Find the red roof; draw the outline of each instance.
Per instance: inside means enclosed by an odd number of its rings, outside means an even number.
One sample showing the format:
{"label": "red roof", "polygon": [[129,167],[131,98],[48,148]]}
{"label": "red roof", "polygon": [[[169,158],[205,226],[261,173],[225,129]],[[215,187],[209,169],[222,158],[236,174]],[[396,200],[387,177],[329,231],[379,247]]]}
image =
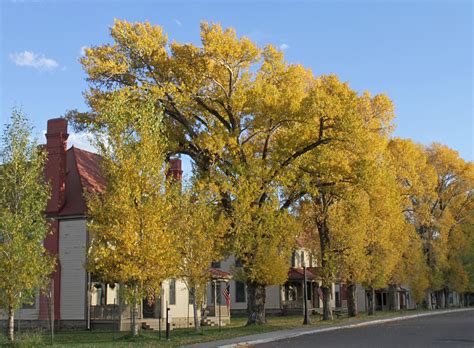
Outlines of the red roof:
{"label": "red roof", "polygon": [[[288,272],[288,280],[299,280],[299,281],[303,280],[304,276],[303,268],[290,268]],[[307,280],[313,280],[319,277],[320,271],[317,267],[307,267],[306,270],[306,274]]]}
{"label": "red roof", "polygon": [[71,149],[74,153],[76,161],[77,170],[78,170],[81,181],[82,187],[89,192],[103,192],[105,188],[106,184],[105,179],[101,176],[100,171],[100,166],[101,156],[95,153],[84,150],[79,149],[75,147],[71,147]]}
{"label": "red roof", "polygon": [[101,157],[97,154],[74,147],[68,149],[67,153],[65,193],[65,203],[58,215],[62,216],[86,215],[87,209],[84,197],[84,192],[102,192],[105,187],[105,180],[100,174],[100,165]]}
{"label": "red roof", "polygon": [[216,268],[209,268],[209,270],[208,271],[212,279],[229,279],[231,278],[231,274],[228,272],[226,272]]}

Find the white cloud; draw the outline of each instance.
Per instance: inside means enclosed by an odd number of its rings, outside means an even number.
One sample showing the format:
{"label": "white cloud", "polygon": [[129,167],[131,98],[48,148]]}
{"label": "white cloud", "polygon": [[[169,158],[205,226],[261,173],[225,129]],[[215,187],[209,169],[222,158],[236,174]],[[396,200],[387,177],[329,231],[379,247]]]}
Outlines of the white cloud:
{"label": "white cloud", "polygon": [[286,43],[282,43],[279,47],[280,50],[287,50],[290,46],[287,44]]}
{"label": "white cloud", "polygon": [[22,66],[31,67],[40,70],[52,70],[58,68],[59,64],[55,60],[48,58],[43,55],[37,54],[33,52],[29,51],[25,51],[23,52],[10,54],[9,57],[12,62],[18,66]]}
{"label": "white cloud", "polygon": [[178,25],[180,28],[182,25],[181,21],[177,20],[179,19],[173,19],[173,20],[177,26]]}
{"label": "white cloud", "polygon": [[86,53],[85,50],[90,47],[87,46],[81,46],[79,53],[81,56],[85,56]]}
{"label": "white cloud", "polygon": [[[67,141],[67,147],[75,146],[80,149],[95,153],[99,152],[95,148],[92,143],[93,137],[92,133],[88,132],[80,132],[76,133],[71,131],[69,134]],[[45,134],[46,136],[47,131],[43,129],[42,132],[42,137],[39,139],[43,141],[42,143],[44,144],[46,139]]]}
{"label": "white cloud", "polygon": [[72,146],[73,145],[78,148],[92,152],[97,153],[97,149],[91,144],[91,142],[93,138],[92,134],[87,132],[83,132],[75,133],[71,132],[69,135],[68,140],[68,146]]}

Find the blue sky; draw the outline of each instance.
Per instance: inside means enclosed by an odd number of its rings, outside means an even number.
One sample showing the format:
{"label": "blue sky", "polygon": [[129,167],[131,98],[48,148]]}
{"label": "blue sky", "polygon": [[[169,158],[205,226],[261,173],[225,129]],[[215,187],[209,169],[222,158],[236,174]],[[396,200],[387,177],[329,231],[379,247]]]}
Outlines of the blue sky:
{"label": "blue sky", "polygon": [[[473,160],[473,76],[472,1],[239,1],[93,1],[1,0],[0,81],[1,95],[0,104],[2,127],[7,122],[13,105],[21,106],[33,122],[39,138],[46,127],[47,119],[61,116],[69,109],[86,110],[82,94],[87,86],[85,75],[78,62],[82,47],[110,42],[108,29],[116,18],[138,21],[148,20],[164,27],[171,40],[199,43],[199,23],[204,20],[216,22],[236,28],[238,35],[246,35],[261,45],[272,43],[284,49],[288,62],[300,63],[312,69],[315,74],[334,73],[360,92],[368,90],[372,93],[386,93],[395,102],[397,118],[396,136],[408,137],[427,145],[434,141],[446,144],[459,152],[467,160]],[[70,139],[81,147],[85,146],[83,137],[73,134]]]}

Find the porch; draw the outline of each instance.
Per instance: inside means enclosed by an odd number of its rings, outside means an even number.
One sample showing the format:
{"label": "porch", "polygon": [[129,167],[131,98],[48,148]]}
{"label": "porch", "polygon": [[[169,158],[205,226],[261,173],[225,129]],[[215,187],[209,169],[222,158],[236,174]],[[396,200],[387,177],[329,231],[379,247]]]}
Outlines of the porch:
{"label": "porch", "polygon": [[[304,313],[304,273],[303,268],[290,268],[287,282],[281,287],[282,294],[281,309],[283,315],[297,314]],[[322,305],[321,301],[322,301],[320,290],[318,292],[319,283],[315,278],[315,267],[306,268],[306,279],[307,295],[306,302],[308,311],[311,313],[319,311]]]}

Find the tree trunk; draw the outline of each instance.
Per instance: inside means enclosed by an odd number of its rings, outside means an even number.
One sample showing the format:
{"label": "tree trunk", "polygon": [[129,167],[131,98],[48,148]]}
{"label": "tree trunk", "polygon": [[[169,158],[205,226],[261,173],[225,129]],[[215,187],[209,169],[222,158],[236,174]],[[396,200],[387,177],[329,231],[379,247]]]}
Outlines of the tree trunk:
{"label": "tree trunk", "polygon": [[258,284],[254,282],[248,281],[246,285],[247,285],[247,295],[248,299],[247,304],[247,315],[248,317],[246,325],[261,325],[266,324],[265,310],[266,294],[266,289],[264,285]]}
{"label": "tree trunk", "polygon": [[321,287],[323,294],[323,320],[330,320],[331,318],[330,296],[330,294],[331,288],[327,286],[322,285]]}
{"label": "tree trunk", "polygon": [[400,310],[397,290],[397,286],[393,284],[392,284],[390,285],[389,286],[389,296],[388,300],[389,308],[390,311],[396,311]]}
{"label": "tree trunk", "polygon": [[369,287],[368,298],[368,315],[374,315],[375,313],[375,290],[373,287]]}
{"label": "tree trunk", "polygon": [[200,332],[200,321],[198,317],[198,309],[196,297],[196,289],[194,288],[192,289],[193,301],[193,310],[194,322],[195,330],[196,332]]}
{"label": "tree trunk", "polygon": [[444,308],[444,298],[443,300],[444,294],[442,290],[437,290],[435,294],[436,294],[436,299],[437,307],[438,309],[443,308]]}
{"label": "tree trunk", "polygon": [[444,308],[449,308],[450,304],[449,303],[449,287],[448,289],[447,287],[443,289],[444,304]]}
{"label": "tree trunk", "polygon": [[356,296],[356,283],[352,282],[351,282],[347,284],[347,296],[348,316],[350,317],[354,317],[358,315],[357,301]]}
{"label": "tree trunk", "polygon": [[426,290],[425,303],[424,307],[429,310],[431,310],[433,308],[432,301],[432,294],[430,290]]}
{"label": "tree trunk", "polygon": [[8,340],[10,341],[14,341],[14,312],[12,304],[8,305]]}
{"label": "tree trunk", "polygon": [[135,286],[133,295],[132,306],[132,318],[131,333],[132,337],[134,337],[138,335],[138,329],[139,331],[137,319],[138,311],[138,303],[137,299],[138,295],[137,287]]}
{"label": "tree trunk", "polygon": [[[330,236],[326,218],[328,217],[325,214],[322,218],[317,215],[316,218],[316,224],[319,234],[321,257],[321,266],[323,274],[328,272],[328,266],[326,257],[327,251],[330,247]],[[327,279],[323,279],[323,284],[321,285],[321,289],[323,293],[323,320],[330,320],[332,316],[330,305],[330,294],[332,289],[331,284]],[[323,206],[325,206],[327,202],[325,202],[324,195],[319,197],[320,200]]]}

